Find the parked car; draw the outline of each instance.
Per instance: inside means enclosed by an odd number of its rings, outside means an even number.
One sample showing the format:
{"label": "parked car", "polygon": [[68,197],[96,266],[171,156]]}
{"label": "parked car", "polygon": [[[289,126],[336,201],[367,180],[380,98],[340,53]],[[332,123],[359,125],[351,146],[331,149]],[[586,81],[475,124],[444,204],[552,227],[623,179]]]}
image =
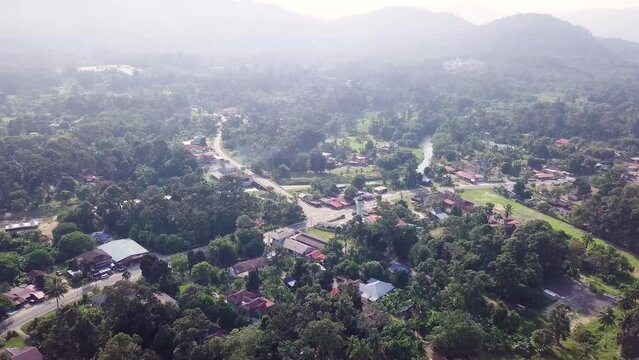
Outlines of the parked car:
{"label": "parked car", "polygon": [[104,279],[108,279],[111,275],[110,273],[106,273],[100,276],[100,278],[104,280]]}

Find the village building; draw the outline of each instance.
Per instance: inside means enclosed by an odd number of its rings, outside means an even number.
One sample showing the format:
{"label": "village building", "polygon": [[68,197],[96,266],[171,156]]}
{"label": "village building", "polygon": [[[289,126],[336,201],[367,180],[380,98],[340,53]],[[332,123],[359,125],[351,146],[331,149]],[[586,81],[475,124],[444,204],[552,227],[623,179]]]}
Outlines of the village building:
{"label": "village building", "polygon": [[272,300],[259,296],[256,294],[247,290],[231,290],[225,294],[227,303],[232,307],[250,317],[259,317],[267,313],[275,304]]}
{"label": "village building", "polygon": [[[104,269],[110,269],[113,261],[112,257],[103,250],[97,248],[81,254],[75,258],[82,269],[83,268],[90,268],[92,272],[99,272]],[[106,271],[102,272],[106,274]]]}
{"label": "village building", "polygon": [[145,255],[149,253],[148,250],[143,247],[133,240],[131,239],[121,239],[109,242],[99,246],[98,249],[102,250],[111,257],[114,263],[121,266],[126,266],[139,260]]}
{"label": "village building", "polygon": [[32,303],[40,302],[44,300],[46,296],[44,292],[39,290],[35,285],[31,284],[25,286],[15,287],[11,289],[4,293],[4,295],[13,301],[16,308],[19,308],[27,304]]}
{"label": "village building", "polygon": [[39,229],[38,228],[40,224],[38,220],[31,220],[29,221],[11,223],[4,226],[5,232],[15,235],[19,235],[27,231]]}
{"label": "village building", "polygon": [[564,147],[570,144],[570,140],[565,138],[560,138],[555,141],[555,146],[560,147]]}
{"label": "village building", "polygon": [[359,289],[362,299],[372,302],[375,302],[385,296],[396,288],[392,284],[372,278],[367,281],[367,284],[359,283]]}
{"label": "village building", "polygon": [[458,177],[463,180],[474,184],[482,180],[483,176],[472,172],[462,171],[458,171],[454,174]]}
{"label": "village building", "polygon": [[281,228],[265,233],[264,236],[264,240],[265,244],[275,246],[282,246],[285,240],[295,235],[297,231],[291,228]]}
{"label": "village building", "polygon": [[247,277],[251,271],[258,270],[268,265],[268,260],[264,257],[258,257],[258,258],[241,261],[228,268],[229,274],[233,277]]}
{"label": "village building", "polygon": [[5,349],[5,353],[8,360],[43,360],[44,358],[43,354],[35,347],[30,346],[23,348],[9,348]]}

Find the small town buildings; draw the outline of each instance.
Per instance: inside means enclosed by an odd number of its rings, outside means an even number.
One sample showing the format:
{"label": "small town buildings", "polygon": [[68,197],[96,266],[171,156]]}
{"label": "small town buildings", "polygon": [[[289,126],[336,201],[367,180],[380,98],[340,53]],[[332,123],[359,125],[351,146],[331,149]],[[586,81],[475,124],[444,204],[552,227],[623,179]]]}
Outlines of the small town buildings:
{"label": "small town buildings", "polygon": [[384,186],[378,186],[373,188],[374,192],[378,194],[386,194],[388,192],[388,188]]}
{"label": "small town buildings", "polygon": [[380,299],[385,296],[389,293],[394,290],[394,286],[392,284],[375,279],[371,277],[366,284],[359,283],[359,290],[362,298],[369,301],[374,302]]}
{"label": "small town buildings", "polygon": [[560,138],[555,141],[555,146],[560,147],[560,148],[563,147],[568,146],[566,145],[570,144],[570,140],[565,138]]}
{"label": "small town buildings", "polygon": [[13,301],[16,308],[19,308],[26,304],[31,303],[39,302],[44,300],[46,296],[44,292],[38,289],[32,283],[31,285],[21,286],[12,288],[3,294]]}
{"label": "small town buildings", "polygon": [[320,250],[325,247],[328,243],[329,242],[325,240],[307,233],[299,233],[292,237],[292,239],[297,241],[298,242],[305,244],[316,249]]}
{"label": "small town buildings", "polygon": [[85,268],[90,268],[92,272],[97,272],[103,269],[106,269],[111,267],[113,261],[112,257],[103,250],[97,248],[81,254],[75,258],[80,266],[80,267]]}
{"label": "small town buildings", "polygon": [[556,180],[556,175],[552,173],[543,172],[539,172],[539,171],[534,173],[534,178],[539,181],[547,181]]}
{"label": "small town buildings", "polygon": [[286,238],[281,246],[283,249],[287,250],[289,254],[302,257],[307,255],[315,249],[308,245],[297,241],[291,238]]}
{"label": "small town buildings", "polygon": [[278,246],[282,246],[285,240],[295,235],[297,231],[291,228],[281,228],[265,233],[264,236],[264,240],[265,244],[269,245]]}
{"label": "small town buildings", "polygon": [[454,174],[458,177],[463,180],[474,184],[482,180],[483,176],[472,172],[462,171],[458,171]]}
{"label": "small town buildings", "polygon": [[98,249],[102,250],[111,257],[114,263],[121,266],[125,266],[137,261],[150,252],[133,240],[131,239],[119,239],[121,240],[116,240],[100,245]]}
{"label": "small town buildings", "polygon": [[232,307],[248,316],[255,317],[259,317],[267,313],[276,304],[271,300],[260,296],[247,290],[238,290],[240,291],[231,290],[225,294],[227,303],[229,303]]}
{"label": "small town buildings", "polygon": [[239,262],[232,266],[228,268],[229,274],[233,277],[248,277],[249,272],[253,271],[258,270],[268,265],[268,260],[264,257],[260,257],[251,259]]}
{"label": "small town buildings", "polygon": [[174,305],[178,305],[178,304],[177,300],[176,300],[167,294],[163,292],[157,292],[152,295],[162,304],[165,305],[169,304]]}
{"label": "small town buildings", "polygon": [[306,255],[308,258],[317,262],[322,262],[327,259],[327,256],[324,254],[319,250],[314,250],[312,251]]}
{"label": "small town buildings", "polygon": [[412,270],[409,266],[403,264],[395,260],[394,260],[389,263],[389,265],[388,269],[391,273],[395,273],[401,271],[405,272],[408,274],[410,274]]}
{"label": "small town buildings", "polygon": [[4,230],[8,233],[16,235],[20,235],[24,232],[38,229],[40,224],[38,220],[29,220],[31,221],[17,222],[8,224],[4,226]]}
{"label": "small town buildings", "polygon": [[43,360],[44,356],[37,348],[29,346],[24,348],[8,348],[4,351],[6,355],[9,360]]}
{"label": "small town buildings", "polygon": [[445,167],[444,165],[444,171],[447,173],[451,174],[455,172],[456,172],[456,168],[455,167],[446,165]]}
{"label": "small town buildings", "polygon": [[442,211],[438,210],[431,210],[429,213],[429,218],[430,218],[436,222],[439,222],[447,220],[449,217],[449,215]]}

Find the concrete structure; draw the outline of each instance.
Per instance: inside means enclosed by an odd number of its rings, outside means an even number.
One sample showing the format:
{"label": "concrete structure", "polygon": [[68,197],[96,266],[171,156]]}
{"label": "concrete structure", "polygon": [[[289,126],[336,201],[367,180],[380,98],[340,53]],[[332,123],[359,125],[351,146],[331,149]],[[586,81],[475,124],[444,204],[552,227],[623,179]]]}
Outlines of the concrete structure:
{"label": "concrete structure", "polygon": [[395,289],[392,284],[388,283],[372,278],[365,284],[359,284],[359,289],[362,298],[369,301],[374,302],[380,299]]}
{"label": "concrete structure", "polygon": [[27,347],[23,348],[6,348],[5,352],[9,360],[43,360],[44,358],[43,354],[35,347]]}
{"label": "concrete structure", "polygon": [[250,272],[264,267],[268,265],[268,260],[263,257],[257,257],[259,258],[251,259],[239,262],[232,266],[228,268],[229,274],[233,277],[247,277]]}
{"label": "concrete structure", "polygon": [[109,242],[99,246],[98,249],[102,250],[110,256],[112,257],[114,263],[121,265],[125,265],[138,260],[145,255],[149,253],[148,250],[143,247],[133,240],[131,239],[122,239]]}
{"label": "concrete structure", "polygon": [[264,236],[264,241],[267,245],[278,246],[282,246],[285,240],[293,236],[297,233],[295,229],[289,228],[281,228],[265,233]]}
{"label": "concrete structure", "polygon": [[12,223],[11,223],[4,226],[4,230],[9,233],[18,234],[19,234],[26,231],[38,229],[39,225],[39,221],[37,220],[32,220],[28,221]]}

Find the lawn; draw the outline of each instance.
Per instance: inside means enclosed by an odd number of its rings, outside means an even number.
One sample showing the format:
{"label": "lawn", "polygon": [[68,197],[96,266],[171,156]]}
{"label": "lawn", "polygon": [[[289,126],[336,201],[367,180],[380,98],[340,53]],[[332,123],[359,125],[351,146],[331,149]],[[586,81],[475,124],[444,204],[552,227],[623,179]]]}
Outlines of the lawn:
{"label": "lawn", "polygon": [[[513,216],[518,219],[525,221],[529,220],[538,219],[547,221],[554,229],[563,231],[570,236],[577,238],[581,238],[586,232],[565,222],[544,214],[538,211],[525,206],[513,200],[504,197],[496,193],[490,189],[474,189],[472,190],[466,190],[460,195],[467,199],[481,204],[491,203],[495,204],[496,209],[503,211],[507,203],[512,205],[513,211]],[[630,253],[619,248],[613,244],[609,243],[604,240],[599,238],[595,238],[596,243],[606,244],[615,248],[624,256],[628,259],[630,263],[635,269],[634,275],[639,278],[639,259]]]}
{"label": "lawn", "polygon": [[0,347],[0,350],[3,350],[7,348],[23,348],[27,346],[26,342],[25,341],[26,339],[22,336],[18,335],[6,341],[5,345],[2,347]]}
{"label": "lawn", "polygon": [[[591,356],[592,359],[605,360],[619,359],[619,347],[616,341],[617,330],[616,326],[604,329],[597,320],[593,320],[585,324],[586,328],[590,330],[595,334],[595,338],[598,340],[592,355]],[[581,345],[574,340],[570,338],[563,342],[561,348],[557,347],[553,348],[553,354],[560,359],[583,359],[584,357]]]}
{"label": "lawn", "polygon": [[305,232],[312,235],[324,240],[329,241],[334,238],[334,233],[329,231],[316,228],[310,228],[305,230]]}

